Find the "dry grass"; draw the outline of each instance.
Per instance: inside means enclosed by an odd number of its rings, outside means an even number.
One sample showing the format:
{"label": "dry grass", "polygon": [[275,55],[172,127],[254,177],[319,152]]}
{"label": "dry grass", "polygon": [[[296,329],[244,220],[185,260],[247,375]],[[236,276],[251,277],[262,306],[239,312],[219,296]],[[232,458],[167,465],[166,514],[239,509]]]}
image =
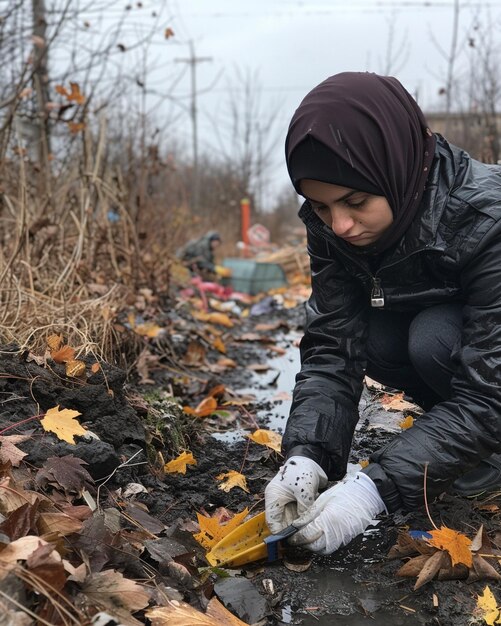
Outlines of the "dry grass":
{"label": "dry grass", "polygon": [[[42,180],[31,164],[21,158],[16,162],[10,162],[2,173],[2,202],[0,206],[0,342],[5,343],[15,342],[22,348],[43,349],[47,335],[62,331],[66,341],[82,353],[93,352],[103,358],[114,361],[121,340],[114,327],[117,313],[133,302],[134,294],[142,287],[163,291],[168,290],[169,274],[169,259],[165,249],[148,241],[143,232],[140,246],[136,225],[131,218],[127,206],[128,193],[120,174],[103,164],[104,131],[94,146],[86,135],[81,157],[68,169],[57,176]],[[109,221],[110,210],[117,217],[116,221]],[[158,231],[150,234],[158,238]]]}

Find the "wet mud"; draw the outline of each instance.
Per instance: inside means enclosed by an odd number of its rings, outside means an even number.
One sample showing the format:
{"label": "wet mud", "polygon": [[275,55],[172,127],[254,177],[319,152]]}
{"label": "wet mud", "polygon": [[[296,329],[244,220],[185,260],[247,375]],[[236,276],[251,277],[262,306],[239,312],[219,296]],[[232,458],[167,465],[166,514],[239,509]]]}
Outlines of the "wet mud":
{"label": "wet mud", "polygon": [[[72,454],[84,460],[95,481],[111,476],[102,492],[104,505],[113,505],[117,496],[133,482],[146,488],[133,499],[166,528],[166,534],[196,556],[198,569],[205,567],[204,552],[192,538],[197,513],[209,515],[222,508],[235,512],[247,507],[254,513],[264,510],[263,489],[279,468],[282,459],[274,452],[253,443],[244,436],[256,426],[284,431],[298,359],[297,341],[301,334],[302,308],[293,310],[276,312],[273,317],[288,322],[273,335],[285,353],[278,355],[257,342],[241,342],[228,345],[228,357],[239,363],[237,368],[221,374],[200,371],[193,380],[179,386],[178,377],[167,370],[155,372],[155,385],[146,387],[125,379],[123,371],[106,364],[83,383],[67,379],[61,366],[37,363],[7,347],[0,353],[0,430],[9,429],[5,434],[33,433],[19,448],[29,455],[24,460],[32,467],[42,467],[48,457]],[[400,579],[394,575],[403,562],[386,558],[400,529],[430,529],[433,524],[424,510],[411,513],[379,518],[362,536],[334,554],[323,558],[297,549],[286,548],[284,559],[274,563],[257,563],[230,573],[236,582],[223,583],[212,574],[212,582],[222,601],[248,624],[253,619],[264,625],[301,624],[308,626],[380,624],[386,626],[415,625],[469,626],[474,618],[476,599],[489,581],[434,581],[413,592],[414,579]],[[381,393],[365,389],[360,406],[360,421],[355,434],[350,461],[352,471],[374,451],[395,437],[402,414],[386,412],[379,402]],[[489,510],[480,508],[479,501],[460,498],[447,494],[429,506],[429,513],[436,525],[447,525],[472,537],[482,524],[492,538],[500,532],[501,497],[491,497]],[[254,396],[225,428],[183,416],[165,390],[177,388],[182,403],[196,404],[213,385],[223,384],[238,394]],[[37,420],[20,423],[57,405],[78,410],[84,417],[80,422],[91,433],[78,439],[75,446],[65,443],[43,430]],[[158,472],[158,453],[167,461],[177,446],[191,450],[197,462],[185,475]],[[249,494],[238,488],[223,492],[215,477],[232,469],[246,475]],[[187,601],[200,602],[193,590],[182,588],[179,596]],[[263,373],[251,372],[245,366],[257,363],[270,365]],[[251,331],[257,320],[245,320],[238,332]],[[138,465],[119,467],[134,454]],[[261,600],[251,599],[255,591]]]}

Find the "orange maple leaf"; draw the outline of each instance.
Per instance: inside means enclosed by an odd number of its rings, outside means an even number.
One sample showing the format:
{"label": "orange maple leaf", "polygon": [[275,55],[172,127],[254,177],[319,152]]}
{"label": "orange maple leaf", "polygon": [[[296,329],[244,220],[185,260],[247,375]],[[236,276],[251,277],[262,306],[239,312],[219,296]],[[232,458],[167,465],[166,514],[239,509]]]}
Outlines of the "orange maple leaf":
{"label": "orange maple leaf", "polygon": [[259,444],[270,448],[275,451],[279,453],[281,452],[281,448],[282,436],[279,434],[273,431],[262,429],[258,429],[251,434],[247,435],[249,439]]}
{"label": "orange maple leaf", "polygon": [[199,403],[199,405],[194,409],[187,406],[183,407],[184,412],[190,415],[193,415],[200,418],[208,416],[212,414],[217,408],[218,403],[215,397],[207,397]]}
{"label": "orange maple leaf", "polygon": [[428,532],[432,535],[432,539],[426,540],[429,545],[445,551],[449,553],[453,566],[460,563],[464,564],[468,567],[472,567],[473,563],[472,553],[470,547],[472,542],[467,536],[445,526],[441,526],[440,530],[433,530]]}
{"label": "orange maple leaf", "polygon": [[65,345],[58,350],[51,353],[52,359],[57,363],[64,363],[68,361],[73,361],[75,358],[75,350],[71,346]]}

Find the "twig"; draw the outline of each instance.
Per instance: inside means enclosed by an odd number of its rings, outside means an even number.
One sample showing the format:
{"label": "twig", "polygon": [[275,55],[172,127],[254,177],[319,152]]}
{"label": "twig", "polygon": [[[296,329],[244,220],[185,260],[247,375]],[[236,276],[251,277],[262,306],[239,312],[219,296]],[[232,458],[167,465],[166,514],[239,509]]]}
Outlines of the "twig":
{"label": "twig", "polygon": [[1,430],[0,431],[0,435],[1,435],[11,429],[23,424],[34,420],[43,418],[46,414],[47,413],[42,413],[25,419],[15,423]]}
{"label": "twig", "polygon": [[438,530],[438,528],[434,522],[431,516],[428,505],[427,498],[427,492],[426,488],[427,480],[427,476],[428,462],[425,463],[424,474],[424,502],[427,515],[432,525],[435,529],[436,530]]}
{"label": "twig", "polygon": [[[135,453],[126,461],[115,468],[111,474],[104,479],[101,479],[104,481],[98,487],[96,495],[96,502],[99,511],[100,509],[100,505],[99,501],[100,497],[100,491],[103,486],[111,479],[118,470],[124,467],[129,465],[130,461],[131,461],[138,455],[143,452],[142,448]],[[140,464],[146,464],[146,462]]]}

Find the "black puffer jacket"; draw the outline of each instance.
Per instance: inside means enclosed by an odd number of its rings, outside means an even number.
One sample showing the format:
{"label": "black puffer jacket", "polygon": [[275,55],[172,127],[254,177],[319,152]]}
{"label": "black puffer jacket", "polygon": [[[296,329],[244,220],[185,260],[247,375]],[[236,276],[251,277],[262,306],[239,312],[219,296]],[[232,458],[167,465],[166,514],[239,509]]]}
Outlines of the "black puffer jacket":
{"label": "black puffer jacket", "polygon": [[482,164],[438,136],[435,156],[419,212],[411,226],[395,248],[383,255],[376,272],[372,272],[363,254],[335,237],[332,232],[315,214],[307,201],[299,213],[307,227],[313,290],[307,306],[307,327],[301,346],[302,368],[296,379],[292,408],[284,438],[284,449],[288,456],[299,454],[315,459],[334,481],[345,475],[348,456],[356,423],[366,361],[365,346],[371,297],[384,297],[384,309],[396,311],[418,311],[439,303],[455,301],[463,303],[463,330],[461,346],[453,356],[455,367],[451,399],[438,404],[384,448],[372,455],[371,464],[364,470],[375,482],[390,512],[402,507],[411,509],[423,504],[424,469],[427,464],[427,494],[429,499],[446,490],[454,480],[494,452],[501,452],[501,167]]}

